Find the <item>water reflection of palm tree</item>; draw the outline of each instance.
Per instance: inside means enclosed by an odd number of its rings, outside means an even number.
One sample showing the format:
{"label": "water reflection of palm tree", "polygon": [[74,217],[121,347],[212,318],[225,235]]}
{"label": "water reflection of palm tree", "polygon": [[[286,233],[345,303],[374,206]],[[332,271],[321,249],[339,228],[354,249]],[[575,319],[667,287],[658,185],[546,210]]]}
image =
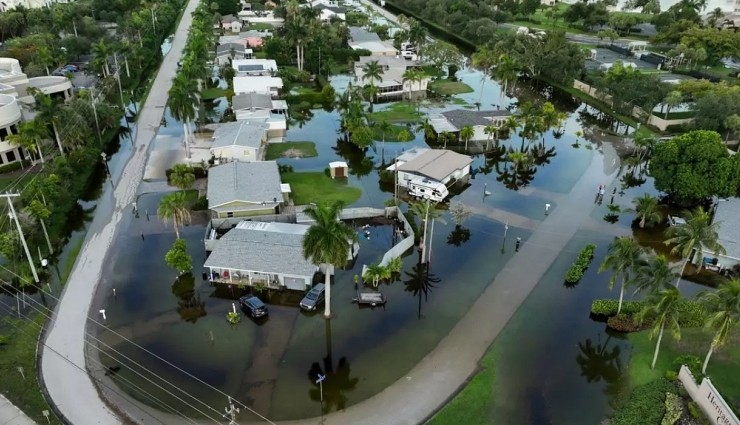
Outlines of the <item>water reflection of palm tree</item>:
{"label": "water reflection of palm tree", "polygon": [[456,225],[447,238],[447,245],[453,245],[459,247],[465,243],[470,240],[471,234],[470,229],[467,228],[460,225]]}
{"label": "water reflection of palm tree", "polygon": [[205,308],[205,302],[202,302],[199,297],[195,294],[195,279],[191,272],[178,277],[172,285],[172,292],[178,299],[177,311],[183,321],[195,323],[198,319],[207,315]]}
{"label": "water reflection of palm tree", "polygon": [[[308,372],[308,376],[315,387],[309,390],[310,399],[316,401],[322,401],[322,412],[327,413],[333,410],[342,410],[346,407],[347,401],[346,393],[353,390],[359,381],[359,378],[350,378],[351,374],[349,361],[344,357],[340,358],[335,369],[333,362],[331,321],[325,320],[326,354],[321,363],[314,362]],[[322,391],[316,381],[319,375],[323,375],[326,377],[322,384]]]}
{"label": "water reflection of palm tree", "polygon": [[579,366],[581,370],[581,376],[585,377],[588,383],[592,383],[604,381],[606,385],[604,392],[609,395],[613,396],[618,394],[622,376],[621,349],[617,344],[609,349],[610,334],[602,344],[600,339],[601,335],[599,334],[598,340],[595,345],[589,337],[585,342],[579,342],[578,345],[580,352],[576,358],[576,362]]}
{"label": "water reflection of palm tree", "polygon": [[425,302],[428,295],[435,286],[435,285],[441,281],[437,276],[430,272],[429,267],[429,263],[422,263],[420,261],[413,267],[411,272],[404,272],[409,278],[403,282],[405,286],[405,291],[409,292],[418,297],[418,307],[417,316],[420,320],[421,316],[422,294],[424,297]]}

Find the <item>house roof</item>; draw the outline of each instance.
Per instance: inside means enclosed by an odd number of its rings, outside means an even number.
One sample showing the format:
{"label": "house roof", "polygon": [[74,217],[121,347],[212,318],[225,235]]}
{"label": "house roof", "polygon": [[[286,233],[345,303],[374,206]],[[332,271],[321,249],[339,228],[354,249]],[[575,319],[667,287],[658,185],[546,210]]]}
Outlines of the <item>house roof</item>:
{"label": "house roof", "polygon": [[278,67],[275,60],[271,59],[237,59],[232,62],[232,66],[236,71],[241,72],[266,72],[277,71]]}
{"label": "house roof", "polygon": [[275,88],[279,89],[283,87],[282,78],[266,76],[246,76],[242,77],[238,76],[233,79],[234,91],[237,94],[254,92],[267,93],[271,92],[271,88]]}
{"label": "house roof", "polygon": [[505,109],[484,111],[476,111],[461,109],[442,112],[442,114],[452,125],[458,129],[460,129],[466,126],[486,126],[491,124],[493,118],[501,119],[512,115],[509,111]]}
{"label": "house roof", "polygon": [[454,133],[460,130],[452,124],[445,116],[441,115],[433,115],[428,118],[430,124],[436,133],[439,134],[446,132]]}
{"label": "house roof", "polygon": [[430,149],[414,157],[398,167],[399,170],[425,176],[439,181],[443,180],[456,171],[472,163],[472,158],[449,150]]}
{"label": "house roof", "polygon": [[419,60],[408,60],[399,56],[371,55],[371,56],[362,56],[355,63],[355,68],[362,67],[369,62],[377,61],[379,65],[386,67],[406,69],[412,67],[420,66]]}
{"label": "house roof", "polygon": [[718,237],[718,242],[724,247],[727,253],[726,255],[740,260],[740,199],[736,198],[731,198],[728,200],[723,200],[718,203],[714,218],[714,221],[719,223]]}
{"label": "house roof", "polygon": [[380,37],[376,33],[368,31],[360,27],[349,27],[350,35],[349,39],[353,42],[359,43],[360,42],[377,41],[377,42],[381,41]]}
{"label": "house roof", "polygon": [[260,147],[268,126],[264,124],[245,121],[238,121],[220,125],[215,131],[213,135],[214,140],[211,149],[232,146],[238,146],[251,147],[256,149]]}
{"label": "house roof", "polygon": [[380,41],[362,41],[358,42],[353,40],[349,44],[350,48],[354,50],[361,50],[359,49],[367,50],[373,53],[399,52],[391,43]]}
{"label": "house roof", "polygon": [[252,222],[244,221],[228,232],[219,240],[205,263],[205,267],[228,268],[239,270],[312,277],[317,267],[303,258],[302,245],[304,235],[310,226],[297,224]]}
{"label": "house roof", "polygon": [[230,24],[230,23],[239,21],[240,22],[239,18],[238,18],[231,14],[226,15],[222,16],[221,21],[222,23],[226,24]]}
{"label": "house roof", "polygon": [[314,6],[314,9],[321,10],[328,10],[335,13],[336,14],[343,14],[347,12],[347,9],[343,7],[335,6],[331,6],[323,4],[319,4],[318,6]]}
{"label": "house roof", "polygon": [[234,161],[229,163],[213,167],[208,170],[207,198],[210,209],[235,201],[240,201],[253,203],[270,202],[274,199],[283,200],[280,176],[277,163],[273,161],[255,162],[250,163]]}
{"label": "house roof", "polygon": [[217,55],[230,54],[232,48],[235,52],[235,53],[244,55],[246,49],[244,45],[239,43],[231,42],[220,44],[216,47]]}
{"label": "house roof", "polygon": [[244,94],[235,95],[232,99],[232,110],[251,109],[272,109],[273,104],[270,95],[265,93],[242,93]]}

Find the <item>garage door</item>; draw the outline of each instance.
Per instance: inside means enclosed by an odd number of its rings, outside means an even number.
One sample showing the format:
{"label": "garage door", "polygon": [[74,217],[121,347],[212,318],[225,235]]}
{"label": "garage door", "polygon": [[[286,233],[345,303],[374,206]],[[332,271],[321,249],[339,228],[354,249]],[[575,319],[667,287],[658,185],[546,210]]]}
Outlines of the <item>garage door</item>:
{"label": "garage door", "polygon": [[284,277],[284,284],[288,289],[304,291],[306,290],[306,282],[304,278]]}

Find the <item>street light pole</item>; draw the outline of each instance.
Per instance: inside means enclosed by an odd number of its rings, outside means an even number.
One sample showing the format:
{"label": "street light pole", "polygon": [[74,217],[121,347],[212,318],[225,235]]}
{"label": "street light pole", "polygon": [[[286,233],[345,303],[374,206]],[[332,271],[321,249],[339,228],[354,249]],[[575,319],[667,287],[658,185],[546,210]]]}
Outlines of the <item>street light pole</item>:
{"label": "street light pole", "polygon": [[430,195],[423,195],[426,200],[426,204],[424,224],[424,230],[422,242],[422,255],[421,262],[422,264],[426,263],[426,259],[425,255],[426,253],[426,240],[428,224],[428,220],[430,204]]}
{"label": "street light pole", "polygon": [[29,250],[23,233],[22,228],[18,220],[11,198],[20,196],[20,194],[13,194],[8,193],[0,195],[0,197],[7,198],[9,206],[11,217],[15,222],[17,227],[24,251],[28,260],[34,280],[37,285],[40,281]]}
{"label": "street light pole", "polygon": [[96,108],[96,106],[94,88],[91,87],[89,91],[91,99],[92,109],[93,109],[96,127],[99,144],[102,149],[102,142],[100,129],[98,116]]}

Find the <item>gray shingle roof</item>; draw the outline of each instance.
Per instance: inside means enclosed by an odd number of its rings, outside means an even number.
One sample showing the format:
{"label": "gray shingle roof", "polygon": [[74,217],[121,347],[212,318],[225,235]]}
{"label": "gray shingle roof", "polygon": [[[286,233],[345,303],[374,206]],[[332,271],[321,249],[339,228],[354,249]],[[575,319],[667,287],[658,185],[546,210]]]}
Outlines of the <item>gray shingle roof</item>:
{"label": "gray shingle roof", "polygon": [[720,201],[715,214],[714,221],[719,223],[719,243],[726,249],[727,256],[740,259],[740,199],[736,198],[732,198],[726,201]]}
{"label": "gray shingle roof", "polygon": [[258,203],[271,201],[275,198],[279,201],[283,199],[280,176],[276,162],[272,161],[246,163],[234,161],[227,164],[211,167],[208,172],[207,196],[209,209],[234,201],[240,201]]}
{"label": "gray shingle roof", "polygon": [[232,48],[237,55],[240,53],[243,55],[245,51],[244,45],[236,43],[225,43],[217,46],[217,55],[230,54]]}
{"label": "gray shingle roof", "polygon": [[311,277],[316,270],[315,266],[303,258],[302,251],[303,236],[310,226],[295,224],[280,223],[280,226],[273,226],[277,223],[242,222],[235,228],[226,233],[216,244],[214,249],[205,263],[205,267],[228,268],[247,271],[286,274]]}
{"label": "gray shingle roof", "polygon": [[349,39],[353,42],[358,42],[381,41],[380,37],[376,33],[370,32],[360,27],[349,27],[350,35]]}
{"label": "gray shingle roof", "polygon": [[326,9],[338,14],[341,13],[345,13],[347,12],[347,8],[336,6],[330,6],[322,4],[315,7],[313,8],[318,10],[322,10]]}
{"label": "gray shingle roof", "polygon": [[261,146],[263,137],[268,127],[266,124],[243,121],[222,124],[214,131],[212,149],[216,148],[239,145],[240,146],[251,147],[256,149]]}
{"label": "gray shingle roof", "polygon": [[442,181],[457,170],[461,169],[472,163],[472,158],[449,150],[429,149],[398,167],[399,171],[406,171],[425,176],[440,181]]}
{"label": "gray shingle roof", "polygon": [[232,109],[234,110],[258,108],[261,109],[272,109],[272,100],[270,95],[263,93],[246,93],[244,94],[235,95],[232,99]]}
{"label": "gray shingle roof", "polygon": [[504,118],[510,116],[511,114],[508,110],[504,109],[487,111],[474,111],[461,109],[443,112],[442,115],[456,127],[459,129],[466,126],[474,126],[479,125],[484,126],[491,125],[491,118]]}

